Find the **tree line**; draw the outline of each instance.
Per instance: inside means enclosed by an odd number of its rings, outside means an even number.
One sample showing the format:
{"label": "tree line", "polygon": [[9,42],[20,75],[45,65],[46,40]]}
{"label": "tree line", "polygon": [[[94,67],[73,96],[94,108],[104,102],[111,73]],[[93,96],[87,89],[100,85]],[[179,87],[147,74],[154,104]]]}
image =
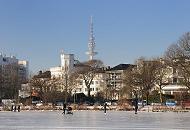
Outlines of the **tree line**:
{"label": "tree line", "polygon": [[[122,76],[123,85],[119,91],[120,99],[127,98],[133,98],[136,93],[142,100],[146,99],[149,103],[149,97],[156,91],[158,95],[159,100],[160,104],[164,102],[162,91],[163,87],[174,82],[171,81],[171,77],[169,77],[169,73],[175,74],[172,80],[176,80],[176,84],[182,85],[187,87],[187,92],[190,88],[190,32],[187,32],[179,38],[176,42],[169,46],[162,57],[153,58],[149,59],[142,57],[137,60],[134,65],[125,70]],[[62,99],[66,102],[72,99],[72,93],[76,88],[78,84],[80,84],[81,80],[83,81],[87,89],[87,98],[91,99],[91,85],[93,80],[98,73],[104,73],[105,70],[101,69],[105,66],[101,60],[90,60],[79,64],[82,66],[71,72],[67,70],[63,70],[61,76],[58,78],[52,78],[49,72],[44,73],[40,73],[36,75],[29,79],[29,83],[31,87],[31,94],[33,89],[38,92],[38,96],[45,102],[54,102],[57,100]],[[10,72],[10,82],[9,86],[5,90],[5,85],[3,85],[4,77],[3,71],[1,68],[0,73],[0,83],[1,95],[4,94],[4,98],[15,98],[16,95],[17,97],[19,88],[20,90],[18,77]],[[97,93],[97,99],[102,100],[107,99],[108,95],[112,93],[108,88],[106,78],[103,78],[101,84],[102,90]],[[185,98],[189,96],[188,92],[184,97]]]}
{"label": "tree line", "polygon": [[[156,91],[159,96],[159,102],[163,104],[163,97],[162,90],[166,85],[173,84],[184,86],[187,88],[183,94],[183,95],[180,100],[182,100],[189,99],[189,95],[188,92],[190,88],[190,32],[187,32],[179,38],[179,40],[168,47],[163,57],[154,58],[150,59],[141,58],[136,62],[136,66],[131,70],[127,70],[124,78],[125,86],[123,89],[127,91],[128,93],[132,95],[137,92],[141,100],[147,99],[146,100],[148,104],[150,92],[151,93],[154,91],[156,85],[157,87]],[[169,77],[172,75],[174,77]],[[176,97],[178,96],[177,94]]]}

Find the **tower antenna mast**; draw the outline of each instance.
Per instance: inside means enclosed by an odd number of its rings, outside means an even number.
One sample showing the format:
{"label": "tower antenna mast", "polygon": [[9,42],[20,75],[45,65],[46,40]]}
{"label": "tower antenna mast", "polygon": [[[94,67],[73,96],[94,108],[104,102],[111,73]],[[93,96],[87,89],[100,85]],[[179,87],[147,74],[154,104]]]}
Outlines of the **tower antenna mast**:
{"label": "tower antenna mast", "polygon": [[93,29],[93,20],[91,15],[90,22],[90,32],[89,37],[88,50],[86,53],[89,57],[89,60],[93,60],[94,56],[98,53],[96,52],[95,51],[95,39]]}

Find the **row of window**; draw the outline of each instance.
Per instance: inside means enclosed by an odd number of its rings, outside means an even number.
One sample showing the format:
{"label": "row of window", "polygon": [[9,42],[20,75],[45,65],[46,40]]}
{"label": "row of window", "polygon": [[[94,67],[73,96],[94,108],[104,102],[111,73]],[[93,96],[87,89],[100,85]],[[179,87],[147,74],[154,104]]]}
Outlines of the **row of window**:
{"label": "row of window", "polygon": [[[98,84],[99,84],[99,81],[92,81],[91,85]],[[80,81],[79,85],[83,85],[83,81]]]}
{"label": "row of window", "polygon": [[[94,90],[98,91],[100,89],[96,88],[97,89],[93,88],[90,88],[90,91],[96,91]],[[86,93],[87,92],[87,88],[85,88]]]}
{"label": "row of window", "polygon": [[[97,88],[90,88],[90,91],[99,91],[101,89]],[[82,92],[82,88],[77,88],[76,92]],[[87,92],[87,88],[85,88],[85,92]]]}

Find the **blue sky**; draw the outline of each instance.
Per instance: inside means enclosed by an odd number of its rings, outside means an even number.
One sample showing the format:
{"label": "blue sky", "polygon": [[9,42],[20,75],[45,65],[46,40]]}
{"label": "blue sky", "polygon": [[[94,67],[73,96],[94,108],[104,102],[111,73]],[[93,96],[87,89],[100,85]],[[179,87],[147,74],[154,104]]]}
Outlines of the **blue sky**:
{"label": "blue sky", "polygon": [[65,53],[74,53],[77,60],[86,61],[88,57],[85,53],[88,48],[89,26],[90,16],[93,15],[94,27],[94,31],[96,43],[96,50],[99,54],[95,58],[102,60],[105,65],[114,66],[121,63],[134,63],[135,60],[142,56],[147,57],[153,57],[162,56],[168,47],[170,45],[178,39],[181,35],[190,30],[190,0],[124,0],[0,0],[0,52],[1,52],[7,55],[15,55],[20,59],[24,59],[30,61],[30,70],[34,72],[56,66],[60,65],[60,51],[63,49]]}

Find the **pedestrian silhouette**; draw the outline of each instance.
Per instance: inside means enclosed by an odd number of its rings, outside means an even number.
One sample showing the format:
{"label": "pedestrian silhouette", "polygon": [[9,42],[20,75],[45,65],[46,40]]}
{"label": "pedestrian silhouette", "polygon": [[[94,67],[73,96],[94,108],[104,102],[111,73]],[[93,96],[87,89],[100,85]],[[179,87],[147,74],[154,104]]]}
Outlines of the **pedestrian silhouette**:
{"label": "pedestrian silhouette", "polygon": [[66,110],[66,104],[64,102],[63,107],[63,113],[61,114],[65,114]]}
{"label": "pedestrian silhouette", "polygon": [[135,108],[134,107],[135,111],[135,114],[137,114],[138,106],[138,98],[137,91],[134,91],[134,95],[135,97],[133,101],[133,104]]}
{"label": "pedestrian silhouette", "polygon": [[16,106],[14,106],[14,112],[16,112]]}
{"label": "pedestrian silhouette", "polygon": [[134,101],[135,113],[136,114],[137,114],[138,106],[138,98],[135,98]]}
{"label": "pedestrian silhouette", "polygon": [[108,107],[109,107],[105,101],[103,108],[104,109],[104,113],[106,116],[107,108]]}
{"label": "pedestrian silhouette", "polygon": [[18,107],[18,112],[20,112],[20,104]]}

